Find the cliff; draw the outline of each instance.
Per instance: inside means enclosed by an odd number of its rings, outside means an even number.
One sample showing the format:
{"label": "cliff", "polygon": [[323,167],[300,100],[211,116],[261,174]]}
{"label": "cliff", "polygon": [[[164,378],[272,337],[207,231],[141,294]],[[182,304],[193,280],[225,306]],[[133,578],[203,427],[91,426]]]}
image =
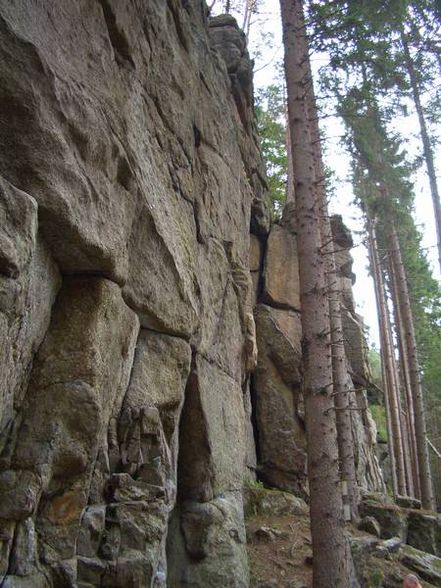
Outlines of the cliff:
{"label": "cliff", "polygon": [[[307,496],[301,390],[301,346],[295,232],[289,221],[271,227],[265,200],[266,183],[254,125],[251,67],[243,35],[229,16],[208,21],[204,2],[197,0],[38,2],[13,0],[0,6],[0,362],[1,385],[0,406],[0,577],[3,587],[248,586],[242,491],[244,480],[258,476],[272,486]],[[372,449],[374,436],[362,393],[353,419],[360,485],[377,490],[383,485]],[[342,269],[350,324],[356,323],[347,275]],[[353,374],[361,370],[350,357]]]}

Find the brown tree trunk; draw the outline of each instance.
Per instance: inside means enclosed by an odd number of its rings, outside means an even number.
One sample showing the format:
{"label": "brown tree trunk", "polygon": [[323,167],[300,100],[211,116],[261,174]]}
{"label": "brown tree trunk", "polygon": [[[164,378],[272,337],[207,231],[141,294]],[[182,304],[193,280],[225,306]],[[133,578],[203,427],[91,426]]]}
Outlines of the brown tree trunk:
{"label": "brown tree trunk", "polygon": [[435,219],[437,237],[438,257],[440,270],[441,272],[441,205],[432,148],[421,101],[418,77],[413,62],[405,32],[401,31],[401,40],[404,52],[405,62],[412,90],[413,97],[419,121],[421,140],[422,140],[424,157],[426,164],[429,180],[432,199]]}
{"label": "brown tree trunk", "polygon": [[416,445],[414,409],[412,394],[410,383],[409,370],[403,325],[398,296],[398,290],[396,273],[392,261],[389,265],[390,284],[390,288],[394,310],[396,335],[400,359],[400,373],[406,410],[406,423],[408,435],[409,453],[411,462],[412,478],[412,487],[408,490],[413,491],[415,498],[420,498],[419,475]]}
{"label": "brown tree trunk", "polygon": [[369,249],[372,272],[374,279],[378,313],[382,358],[384,365],[386,400],[389,409],[390,429],[389,449],[393,457],[395,468],[395,485],[394,492],[402,495],[406,494],[405,466],[402,445],[402,440],[400,416],[398,401],[399,390],[397,388],[397,381],[395,360],[391,346],[390,323],[383,278],[381,268],[375,231],[374,221],[368,218]]}
{"label": "brown tree trunk", "polygon": [[356,475],[351,412],[353,389],[353,384],[349,375],[344,344],[340,282],[337,276],[334,251],[335,247],[330,221],[325,186],[325,177],[321,147],[317,107],[316,109],[311,69],[308,67],[308,86],[310,95],[308,102],[308,112],[310,132],[315,162],[315,171],[316,191],[321,210],[321,226],[322,252],[324,256],[329,305],[331,334],[334,399],[336,414],[337,436],[339,459],[339,468],[342,487],[346,487],[349,500],[350,513],[344,515],[346,520],[358,520],[358,502],[359,498]]}
{"label": "brown tree trunk", "polygon": [[396,274],[399,304],[404,330],[410,379],[413,395],[415,414],[415,428],[422,504],[424,508],[435,511],[435,506],[427,441],[424,404],[415,333],[406,276],[402,261],[399,241],[393,222],[389,222],[390,228],[388,239],[390,253]]}
{"label": "brown tree trunk", "polygon": [[308,475],[310,490],[310,510],[313,553],[313,588],[349,587],[348,554],[344,530],[338,463],[337,437],[333,401],[332,366],[329,309],[324,259],[322,253],[320,227],[321,204],[317,196],[314,155],[308,119],[307,95],[305,91],[308,75],[309,54],[304,22],[302,0],[280,0],[282,19],[290,130],[295,184],[296,218],[303,339],[305,418],[308,449]]}
{"label": "brown tree trunk", "polygon": [[287,122],[286,130],[287,152],[287,164],[288,162],[287,171],[287,176],[286,199],[286,203],[294,203],[295,199],[294,190],[294,179],[292,158],[292,154],[291,141],[289,127],[288,117],[288,113],[286,114]]}

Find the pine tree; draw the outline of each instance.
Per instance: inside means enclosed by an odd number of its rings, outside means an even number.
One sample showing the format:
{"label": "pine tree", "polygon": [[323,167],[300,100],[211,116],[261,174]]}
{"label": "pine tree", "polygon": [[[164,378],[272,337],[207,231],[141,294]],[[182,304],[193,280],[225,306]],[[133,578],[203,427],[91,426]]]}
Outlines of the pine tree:
{"label": "pine tree", "polygon": [[[381,217],[382,221],[379,225],[380,237],[383,249],[396,277],[399,311],[402,322],[406,354],[400,359],[407,364],[413,400],[416,447],[418,457],[419,483],[423,506],[430,509],[434,508],[425,424],[425,415],[413,313],[409,292],[405,266],[401,252],[402,248],[396,227],[413,225],[411,214],[413,197],[408,171],[398,140],[388,137],[375,99],[367,94],[354,91],[342,106],[342,112],[351,135],[352,148],[357,153],[358,161],[364,169],[364,173],[358,173],[358,179],[369,183],[371,193],[368,199],[365,191],[362,204],[369,218]],[[382,271],[388,272],[388,264],[384,263]],[[398,475],[400,471],[400,464],[396,464]],[[396,448],[395,457],[399,454]]]}
{"label": "pine tree", "polygon": [[306,86],[311,83],[308,64],[309,56],[302,0],[280,0],[281,6],[290,132],[295,183],[296,218],[303,339],[305,416],[308,450],[308,476],[310,488],[310,509],[313,552],[313,578],[314,588],[345,587],[349,586],[347,545],[344,533],[338,464],[337,440],[333,402],[332,363],[329,308],[324,259],[322,253],[321,226],[321,203],[317,195],[316,165],[311,137],[308,113],[314,109],[307,105],[314,93]]}

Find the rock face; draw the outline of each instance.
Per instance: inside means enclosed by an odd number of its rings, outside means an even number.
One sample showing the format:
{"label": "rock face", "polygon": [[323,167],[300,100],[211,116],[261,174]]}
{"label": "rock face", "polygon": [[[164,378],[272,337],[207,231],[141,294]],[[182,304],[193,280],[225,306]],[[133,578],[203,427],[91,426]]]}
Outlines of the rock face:
{"label": "rock face", "polygon": [[261,159],[254,135],[251,70],[243,35],[230,17],[208,22],[203,3],[154,0],[145,3],[83,0],[79,3],[27,2],[26,11],[15,0],[0,7],[0,97],[3,115],[0,122],[0,368],[1,372],[0,581],[6,586],[166,586],[205,586],[248,585],[241,487],[250,445],[246,374],[254,353],[250,320],[249,229],[265,236],[269,226]]}
{"label": "rock face", "polygon": [[[295,231],[290,221],[271,227],[263,168],[255,131],[252,91],[252,69],[243,34],[230,16],[209,20],[202,0],[150,0],[146,2],[107,0],[67,2],[28,0],[25,11],[19,1],[13,0],[0,6],[0,298],[0,584],[5,587],[245,587],[249,584],[245,545],[243,482],[258,475],[272,486],[307,496],[306,459],[301,388],[301,336]],[[369,445],[359,455],[360,483],[374,490],[379,485]],[[356,423],[356,443],[365,443],[370,425],[363,415]],[[349,358],[357,374],[363,359]],[[284,507],[292,508],[294,499],[282,495]]]}
{"label": "rock face", "polygon": [[[258,362],[252,380],[252,394],[255,411],[258,460],[257,469],[262,480],[274,487],[307,497],[306,446],[303,412],[301,358],[301,322],[295,228],[288,204],[282,222],[273,226],[267,240],[258,247],[255,241],[251,243],[252,274],[263,265],[263,275],[258,281],[255,277],[257,304],[254,311],[257,334]],[[337,277],[342,294],[344,335],[349,375],[357,392],[353,394],[351,411],[358,484],[362,489],[380,491],[384,489],[382,474],[375,454],[376,436],[375,424],[368,409],[365,387],[370,377],[367,362],[366,345],[361,317],[356,314],[352,290],[353,279],[351,249],[352,239],[340,216],[334,216],[331,223],[336,251]],[[264,260],[258,257],[264,249]]]}

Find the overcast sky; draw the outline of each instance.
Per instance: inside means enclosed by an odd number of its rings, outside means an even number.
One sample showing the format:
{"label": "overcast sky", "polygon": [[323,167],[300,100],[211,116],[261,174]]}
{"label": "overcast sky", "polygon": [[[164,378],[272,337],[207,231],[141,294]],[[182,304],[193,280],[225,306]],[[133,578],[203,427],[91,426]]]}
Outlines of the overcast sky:
{"label": "overcast sky", "polygon": [[[354,260],[353,270],[357,277],[354,292],[358,312],[364,317],[366,325],[369,327],[370,337],[378,346],[378,327],[373,284],[368,272],[367,251],[363,244],[363,236],[357,233],[363,230],[359,209],[352,204],[353,196],[351,185],[349,180],[350,162],[348,157],[340,143],[340,137],[343,133],[342,123],[336,119],[327,119],[320,124],[326,136],[325,155],[326,162],[334,171],[338,180],[336,193],[330,204],[331,212],[341,214],[345,222],[353,232],[355,246],[352,252]],[[271,45],[256,62],[254,82],[256,89],[271,84],[276,75],[275,66],[283,60],[283,52],[279,8],[278,0],[263,0],[261,12],[251,27],[250,44],[250,54],[254,55],[257,47],[262,45],[262,38],[269,33],[274,37]],[[436,278],[441,279],[438,270],[435,226],[430,191],[425,171],[422,167],[415,177],[415,198],[416,220],[423,234],[422,246],[426,249]],[[419,141],[414,137],[418,135],[418,122],[415,114],[395,121],[395,129],[410,140],[407,146],[410,155],[414,155],[420,151]],[[318,58],[311,63],[315,71],[323,63],[323,59]],[[441,158],[438,152],[437,163],[437,170],[441,170]]]}

